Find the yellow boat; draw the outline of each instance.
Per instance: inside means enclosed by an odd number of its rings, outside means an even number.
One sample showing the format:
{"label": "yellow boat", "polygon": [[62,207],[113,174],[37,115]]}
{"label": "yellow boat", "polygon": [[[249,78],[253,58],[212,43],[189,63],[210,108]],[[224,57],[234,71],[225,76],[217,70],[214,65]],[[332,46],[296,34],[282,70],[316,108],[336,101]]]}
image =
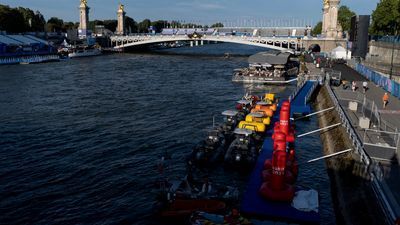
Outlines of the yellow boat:
{"label": "yellow boat", "polygon": [[271,121],[270,117],[265,114],[262,112],[253,112],[249,114],[248,114],[245,119],[246,122],[257,122],[262,123],[266,125],[270,125]]}
{"label": "yellow boat", "polygon": [[238,128],[251,130],[257,132],[262,133],[260,132],[265,132],[266,128],[266,125],[262,123],[258,122],[255,122],[241,121],[238,126]]}

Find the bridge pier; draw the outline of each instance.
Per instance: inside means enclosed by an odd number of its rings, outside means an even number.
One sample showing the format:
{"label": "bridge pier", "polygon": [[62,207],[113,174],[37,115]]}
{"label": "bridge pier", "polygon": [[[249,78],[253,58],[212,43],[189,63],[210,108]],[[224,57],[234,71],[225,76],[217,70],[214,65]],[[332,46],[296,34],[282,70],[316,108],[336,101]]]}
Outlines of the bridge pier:
{"label": "bridge pier", "polygon": [[198,47],[199,43],[196,39],[195,44],[196,47],[197,45]]}
{"label": "bridge pier", "polygon": [[190,41],[190,47],[193,47],[194,45],[193,41]]}
{"label": "bridge pier", "polygon": [[200,45],[203,46],[204,44],[203,40],[201,40]]}

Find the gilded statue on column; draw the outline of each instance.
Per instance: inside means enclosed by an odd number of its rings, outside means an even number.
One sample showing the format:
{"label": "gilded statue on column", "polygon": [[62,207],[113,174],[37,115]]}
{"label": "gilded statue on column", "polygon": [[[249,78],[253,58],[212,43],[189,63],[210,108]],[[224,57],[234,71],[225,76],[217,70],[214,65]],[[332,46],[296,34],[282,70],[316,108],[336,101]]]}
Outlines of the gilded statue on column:
{"label": "gilded statue on column", "polygon": [[123,4],[119,4],[119,10],[124,11],[124,5]]}
{"label": "gilded statue on column", "polygon": [[329,0],[323,0],[323,2],[324,6],[329,5]]}
{"label": "gilded statue on column", "polygon": [[81,4],[87,5],[87,0],[81,0]]}

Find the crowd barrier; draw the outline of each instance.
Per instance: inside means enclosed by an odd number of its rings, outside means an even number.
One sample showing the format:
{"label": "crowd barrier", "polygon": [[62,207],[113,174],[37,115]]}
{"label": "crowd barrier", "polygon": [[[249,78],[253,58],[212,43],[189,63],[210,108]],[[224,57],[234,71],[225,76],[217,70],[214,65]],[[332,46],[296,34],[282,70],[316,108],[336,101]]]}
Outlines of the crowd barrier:
{"label": "crowd barrier", "polygon": [[400,83],[399,83],[384,76],[374,71],[363,65],[359,63],[355,65],[355,70],[368,79],[383,88],[394,96],[395,96],[400,99]]}

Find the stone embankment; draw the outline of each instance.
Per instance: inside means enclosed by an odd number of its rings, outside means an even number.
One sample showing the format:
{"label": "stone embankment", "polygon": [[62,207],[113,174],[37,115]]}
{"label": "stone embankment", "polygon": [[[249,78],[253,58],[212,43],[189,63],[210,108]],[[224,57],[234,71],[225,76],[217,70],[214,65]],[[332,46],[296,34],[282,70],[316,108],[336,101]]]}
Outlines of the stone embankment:
{"label": "stone embankment", "polygon": [[[333,202],[337,221],[336,224],[349,225],[365,224],[374,225],[379,225],[386,224],[378,202],[374,194],[369,177],[364,165],[360,161],[356,153],[346,153],[346,154],[326,159],[327,170],[330,178]],[[320,133],[323,146],[324,155],[335,153],[346,149],[353,148],[352,144],[344,127],[340,126]],[[314,98],[315,102],[314,107],[316,112],[317,111],[334,106],[327,91],[325,86],[316,91]],[[324,127],[341,122],[337,111],[333,110],[318,115],[319,126]]]}

